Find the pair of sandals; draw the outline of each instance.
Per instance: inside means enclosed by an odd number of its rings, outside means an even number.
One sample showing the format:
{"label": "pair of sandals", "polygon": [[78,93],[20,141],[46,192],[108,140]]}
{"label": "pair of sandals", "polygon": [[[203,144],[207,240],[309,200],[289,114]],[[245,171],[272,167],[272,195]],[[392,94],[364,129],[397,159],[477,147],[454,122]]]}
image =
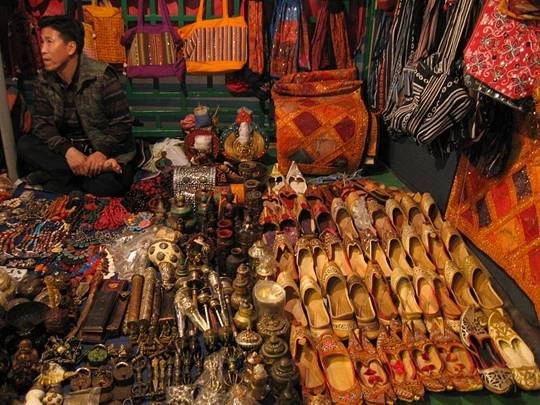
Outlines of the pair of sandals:
{"label": "pair of sandals", "polygon": [[277,193],[281,190],[281,188],[287,185],[298,194],[304,194],[307,189],[307,183],[304,177],[300,171],[295,161],[293,161],[290,166],[286,176],[281,173],[278,163],[274,164],[271,171],[269,181],[269,186],[272,192]]}

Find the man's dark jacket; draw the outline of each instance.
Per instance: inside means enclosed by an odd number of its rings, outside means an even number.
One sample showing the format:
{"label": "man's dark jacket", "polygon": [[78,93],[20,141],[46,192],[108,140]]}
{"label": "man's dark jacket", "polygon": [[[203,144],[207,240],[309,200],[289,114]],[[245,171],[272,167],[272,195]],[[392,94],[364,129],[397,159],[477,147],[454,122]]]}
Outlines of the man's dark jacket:
{"label": "man's dark jacket", "polygon": [[[117,82],[114,90],[116,94],[109,98],[111,78],[118,80],[117,75],[109,65],[86,57],[82,55],[79,62],[78,79],[76,85],[75,103],[82,129],[88,138],[94,150],[102,152],[109,158],[114,158],[120,163],[124,164],[132,160],[135,155],[135,145],[132,133],[132,126],[133,120],[129,113],[129,108],[125,95]],[[47,142],[50,148],[62,154],[63,148],[59,147],[67,141],[58,130],[62,125],[63,115],[63,91],[56,73],[44,71],[39,75],[34,88],[34,105],[33,124],[34,134]],[[122,96],[118,97],[120,91],[122,91]]]}

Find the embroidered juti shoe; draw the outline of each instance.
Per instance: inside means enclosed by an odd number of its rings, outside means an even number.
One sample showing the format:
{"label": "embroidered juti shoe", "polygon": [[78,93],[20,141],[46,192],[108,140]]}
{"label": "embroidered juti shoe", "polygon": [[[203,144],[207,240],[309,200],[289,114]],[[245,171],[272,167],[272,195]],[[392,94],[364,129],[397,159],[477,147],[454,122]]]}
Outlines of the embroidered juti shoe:
{"label": "embroidered juti shoe", "polygon": [[330,260],[323,269],[321,282],[324,294],[327,298],[332,327],[336,336],[343,340],[348,338],[350,331],[354,330],[357,326],[354,317],[354,309],[347,292],[347,286],[345,278],[341,271],[335,263]]}
{"label": "embroidered juti shoe", "polygon": [[456,334],[448,329],[434,331],[431,334],[431,340],[434,342],[441,357],[444,361],[446,366],[446,372],[451,384],[457,391],[464,392],[476,391],[483,389],[483,383],[478,373],[476,365],[471,354],[460,341]]}
{"label": "embroidered juti shoe", "polygon": [[329,394],[326,385],[325,377],[320,365],[316,349],[316,344],[309,331],[304,327],[295,322],[291,324],[290,349],[291,356],[298,369],[300,377],[300,382],[304,403],[310,403],[310,400],[315,397],[321,397],[326,399],[330,402]]}
{"label": "embroidered juti shoe", "polygon": [[511,371],[517,385],[524,390],[536,390],[540,389],[540,372],[538,367],[535,362],[534,355],[530,349],[520,336],[513,330],[507,320],[497,312],[493,312],[490,316],[488,322],[488,328],[489,334]]}
{"label": "embroidered juti shoe", "polygon": [[496,394],[503,394],[509,392],[513,386],[513,378],[511,370],[508,369],[498,349],[486,330],[481,324],[481,309],[470,306],[462,313],[461,322],[460,337],[462,342],[469,350],[477,362],[479,374],[486,389]]}
{"label": "embroidered juti shoe", "polygon": [[393,389],[399,399],[403,401],[410,402],[416,401],[422,399],[425,392],[424,387],[419,378],[410,350],[395,333],[383,327],[377,340],[377,350],[380,360],[385,364],[388,371]]}
{"label": "embroidered juti shoe", "polygon": [[397,397],[393,389],[389,378],[375,348],[370,342],[367,337],[360,332],[359,339],[354,332],[351,332],[348,343],[349,356],[353,362],[357,376],[365,389],[364,396],[364,400],[366,404],[375,405],[383,405],[396,402]]}
{"label": "embroidered juti shoe", "polygon": [[333,334],[326,334],[317,341],[317,350],[332,400],[336,404],[341,404],[346,405],[362,403],[363,391],[360,383],[356,377],[353,363],[344,345]]}

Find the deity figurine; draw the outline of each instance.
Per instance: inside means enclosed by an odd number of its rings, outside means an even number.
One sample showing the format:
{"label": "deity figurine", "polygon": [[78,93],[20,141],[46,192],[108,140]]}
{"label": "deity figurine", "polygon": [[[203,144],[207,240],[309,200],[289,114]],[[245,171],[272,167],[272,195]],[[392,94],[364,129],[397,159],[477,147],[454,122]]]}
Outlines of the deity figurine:
{"label": "deity figurine", "polygon": [[223,153],[226,159],[236,162],[253,161],[261,158],[266,152],[268,144],[268,140],[253,121],[253,112],[249,109],[245,107],[241,107],[237,112],[235,122],[224,134],[222,138],[223,149]]}
{"label": "deity figurine", "polygon": [[199,106],[194,109],[194,127],[190,129],[185,138],[185,152],[191,164],[195,166],[213,164],[219,153],[219,139],[216,134],[215,127],[216,114],[210,116],[208,107],[204,106]]}

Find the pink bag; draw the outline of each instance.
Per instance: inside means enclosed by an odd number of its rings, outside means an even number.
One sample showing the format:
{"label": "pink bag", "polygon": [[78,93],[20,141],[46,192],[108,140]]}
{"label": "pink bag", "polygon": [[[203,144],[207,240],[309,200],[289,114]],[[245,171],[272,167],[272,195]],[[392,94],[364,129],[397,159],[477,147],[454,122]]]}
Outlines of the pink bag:
{"label": "pink bag", "polygon": [[127,77],[133,77],[150,78],[175,76],[183,82],[185,74],[185,63],[181,49],[181,41],[175,29],[171,23],[168,9],[165,0],[158,0],[158,6],[162,19],[162,23],[153,25],[144,24],[144,0],[138,0],[138,18],[137,25],[133,28],[127,31],[122,38],[122,44],[128,46],[127,69]]}

